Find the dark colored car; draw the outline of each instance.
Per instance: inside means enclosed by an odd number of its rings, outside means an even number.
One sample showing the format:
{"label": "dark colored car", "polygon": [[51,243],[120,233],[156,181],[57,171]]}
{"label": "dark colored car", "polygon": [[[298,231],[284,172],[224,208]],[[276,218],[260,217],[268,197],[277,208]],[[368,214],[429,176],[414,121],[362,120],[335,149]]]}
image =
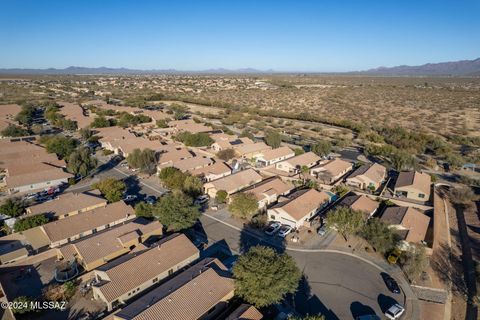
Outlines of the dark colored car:
{"label": "dark colored car", "polygon": [[400,292],[400,288],[397,282],[389,275],[385,273],[382,273],[382,277],[388,289],[393,293],[399,294]]}

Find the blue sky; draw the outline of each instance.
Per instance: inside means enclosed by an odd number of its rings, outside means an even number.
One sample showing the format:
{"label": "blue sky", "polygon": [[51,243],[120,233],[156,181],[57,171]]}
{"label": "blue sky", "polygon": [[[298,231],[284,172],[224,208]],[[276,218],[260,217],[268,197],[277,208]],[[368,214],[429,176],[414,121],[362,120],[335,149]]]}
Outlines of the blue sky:
{"label": "blue sky", "polygon": [[0,4],[0,68],[39,68],[77,66],[97,67],[101,66],[146,69],[161,69],[198,70],[223,67],[232,69],[249,67],[282,71],[340,71],[361,70],[379,66],[409,65],[476,58],[480,57],[480,0],[463,1],[395,0],[270,1],[229,1],[159,1],[83,0],[41,1],[3,0]]}

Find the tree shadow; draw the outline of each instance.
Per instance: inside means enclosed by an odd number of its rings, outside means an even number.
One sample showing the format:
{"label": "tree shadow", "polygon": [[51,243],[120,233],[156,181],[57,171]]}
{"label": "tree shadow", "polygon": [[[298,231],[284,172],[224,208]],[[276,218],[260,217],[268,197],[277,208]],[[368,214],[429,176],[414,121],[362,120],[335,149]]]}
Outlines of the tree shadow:
{"label": "tree shadow", "polygon": [[369,306],[363,304],[360,302],[356,301],[352,303],[351,302],[350,308],[351,314],[352,312],[352,317],[355,319],[360,316],[369,315],[376,315],[375,311]]}
{"label": "tree shadow", "polygon": [[269,247],[273,249],[278,253],[284,253],[286,249],[286,240],[276,235],[270,236],[266,235],[263,230],[258,229],[246,224],[245,223],[240,233],[239,246],[239,252],[242,254],[248,252],[251,247],[258,246],[262,246]]}
{"label": "tree shadow", "polygon": [[132,195],[136,195],[137,199],[136,200],[131,202],[130,204],[134,204],[134,202],[136,202],[144,200],[146,196],[147,195],[139,192],[143,190],[142,189],[140,185],[138,177],[134,176],[129,176],[124,179],[123,180],[126,185],[126,194]]}
{"label": "tree shadow", "polygon": [[340,320],[333,311],[325,306],[316,295],[311,295],[311,288],[306,277],[302,275],[297,291],[292,298],[295,310],[303,315],[315,315],[320,314],[324,315],[327,320]]}

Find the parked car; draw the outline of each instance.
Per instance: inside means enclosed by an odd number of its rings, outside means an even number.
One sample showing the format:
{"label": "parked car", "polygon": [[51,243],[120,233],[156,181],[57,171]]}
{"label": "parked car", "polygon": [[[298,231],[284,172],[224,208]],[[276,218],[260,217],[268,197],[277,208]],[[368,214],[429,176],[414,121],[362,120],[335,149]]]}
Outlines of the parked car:
{"label": "parked car", "polygon": [[326,225],[322,225],[319,229],[318,227],[317,234],[321,236],[322,236],[326,234],[327,230],[327,229]]}
{"label": "parked car", "polygon": [[209,198],[209,196],[207,195],[202,195],[198,197],[197,197],[194,202],[194,205],[202,205],[208,202]]}
{"label": "parked car", "polygon": [[287,225],[282,225],[278,232],[278,236],[284,238],[290,233],[294,230],[293,229],[291,226]]}
{"label": "parked car", "polygon": [[274,235],[281,227],[281,223],[279,222],[274,222],[270,224],[265,231],[266,234],[269,235]]}
{"label": "parked car", "polygon": [[123,199],[126,202],[133,201],[137,199],[137,196],[135,195],[125,195]]}
{"label": "parked car", "polygon": [[145,200],[145,202],[151,205],[155,204],[157,200],[158,199],[154,196],[148,196]]}
{"label": "parked car", "polygon": [[193,243],[199,250],[203,250],[208,244],[208,241],[200,238],[196,238],[193,242]]}
{"label": "parked car", "polygon": [[128,167],[128,163],[126,162],[121,162],[120,165],[122,167]]}
{"label": "parked car", "polygon": [[31,193],[27,194],[24,198],[24,200],[34,200],[39,196],[35,193]]}
{"label": "parked car", "polygon": [[393,293],[399,294],[400,292],[400,288],[398,284],[391,276],[387,274],[382,272],[382,277],[388,289]]}
{"label": "parked car", "polygon": [[405,311],[404,307],[397,303],[393,305],[385,312],[385,315],[388,319],[395,320],[399,319]]}

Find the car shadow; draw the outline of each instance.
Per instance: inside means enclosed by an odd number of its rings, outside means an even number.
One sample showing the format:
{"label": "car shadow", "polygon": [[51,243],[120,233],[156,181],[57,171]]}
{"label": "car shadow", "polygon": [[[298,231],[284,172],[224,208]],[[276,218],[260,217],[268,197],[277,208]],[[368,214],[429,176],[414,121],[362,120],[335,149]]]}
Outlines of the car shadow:
{"label": "car shadow", "polygon": [[376,315],[375,311],[370,306],[362,304],[361,302],[356,301],[352,303],[351,302],[350,309],[353,318],[356,318],[360,316],[369,315]]}
{"label": "car shadow", "polygon": [[383,295],[385,294],[381,294],[377,296],[377,301],[379,305],[379,306],[383,313],[384,313],[393,305],[397,303],[398,303],[395,299],[389,296]]}
{"label": "car shadow", "polygon": [[269,247],[273,249],[278,253],[284,253],[286,249],[286,242],[284,238],[281,238],[276,235],[269,236],[263,233],[259,234],[257,233],[259,232],[246,224],[244,224],[240,234],[239,247],[239,251],[243,254],[249,251],[250,248],[256,246],[262,246]]}

